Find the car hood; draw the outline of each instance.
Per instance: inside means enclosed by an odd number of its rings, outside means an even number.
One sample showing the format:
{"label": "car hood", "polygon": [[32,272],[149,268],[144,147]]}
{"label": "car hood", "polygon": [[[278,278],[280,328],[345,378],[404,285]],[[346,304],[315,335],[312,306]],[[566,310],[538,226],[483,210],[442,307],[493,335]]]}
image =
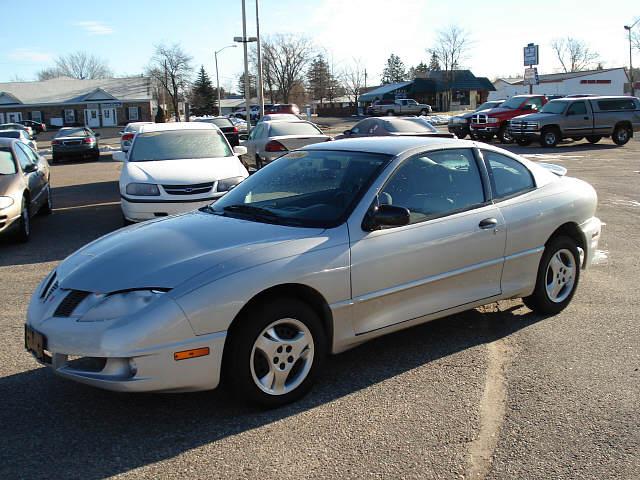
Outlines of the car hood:
{"label": "car hood", "polygon": [[19,185],[20,181],[20,176],[16,174],[10,175],[0,175],[0,195],[5,196],[10,196],[18,192],[17,186]]}
{"label": "car hood", "polygon": [[127,162],[124,167],[130,180],[144,182],[167,184],[194,184],[208,182],[238,176],[248,177],[248,173],[236,156],[229,157],[194,159],[188,159],[153,161]]}
{"label": "car hood", "polygon": [[517,120],[536,121],[549,120],[559,115],[557,114],[536,113],[527,114],[518,116],[513,118],[512,120]]}
{"label": "car hood", "polygon": [[473,115],[480,113],[485,114],[489,116],[498,115],[510,112],[514,112],[514,110],[513,109],[503,108],[497,107],[499,108],[495,108],[484,110],[480,112],[474,112]]}
{"label": "car hood", "polygon": [[275,250],[280,258],[290,254],[290,243],[320,235],[322,229],[300,228],[256,222],[195,211],[183,215],[152,221],[122,229],[107,235],[87,245],[63,261],[57,268],[57,277],[61,288],[103,293],[142,288],[172,288],[205,271],[218,266],[229,270],[222,273],[231,274],[230,259],[240,258],[244,269],[268,260],[256,253],[271,246],[271,256]]}

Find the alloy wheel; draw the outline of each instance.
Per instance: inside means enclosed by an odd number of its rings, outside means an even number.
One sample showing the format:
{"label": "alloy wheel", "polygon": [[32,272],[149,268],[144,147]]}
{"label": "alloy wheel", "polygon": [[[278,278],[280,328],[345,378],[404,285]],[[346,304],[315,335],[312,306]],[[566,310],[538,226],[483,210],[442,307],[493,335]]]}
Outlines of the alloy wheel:
{"label": "alloy wheel", "polygon": [[551,258],[547,266],[545,287],[547,295],[550,300],[555,303],[561,303],[570,295],[574,287],[576,277],[577,265],[573,253],[567,249],[560,249]]}

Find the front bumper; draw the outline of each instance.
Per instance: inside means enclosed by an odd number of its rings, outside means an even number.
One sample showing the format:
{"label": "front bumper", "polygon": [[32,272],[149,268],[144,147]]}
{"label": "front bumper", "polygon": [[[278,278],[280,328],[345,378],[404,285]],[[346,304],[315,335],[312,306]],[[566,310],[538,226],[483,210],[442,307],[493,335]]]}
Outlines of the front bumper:
{"label": "front bumper", "polygon": [[10,229],[14,226],[16,221],[20,218],[21,212],[21,205],[14,197],[14,203],[10,207],[0,210],[0,234]]}
{"label": "front bumper", "polygon": [[56,156],[71,156],[94,155],[99,152],[98,146],[94,144],[94,145],[63,146],[52,146],[52,154]]}
{"label": "front bumper", "polygon": [[205,198],[182,200],[167,200],[159,199],[155,200],[143,199],[135,199],[121,196],[121,206],[124,217],[128,220],[134,222],[138,222],[166,216],[189,212],[210,204],[222,196],[227,192],[216,192]]}
{"label": "front bumper", "polygon": [[455,124],[451,125],[448,125],[448,130],[449,132],[454,134],[459,137],[465,136],[469,134],[470,134],[470,129],[468,125],[460,124]]}
{"label": "front bumper", "polygon": [[598,217],[593,217],[579,226],[583,236],[585,248],[584,257],[582,268],[586,269],[590,267],[592,263],[596,253],[601,233],[602,223]]}
{"label": "front bumper", "polygon": [[470,127],[470,131],[475,134],[480,136],[487,135],[493,135],[497,134],[499,130],[499,126],[495,125],[491,126],[487,126],[473,125],[473,123]]}

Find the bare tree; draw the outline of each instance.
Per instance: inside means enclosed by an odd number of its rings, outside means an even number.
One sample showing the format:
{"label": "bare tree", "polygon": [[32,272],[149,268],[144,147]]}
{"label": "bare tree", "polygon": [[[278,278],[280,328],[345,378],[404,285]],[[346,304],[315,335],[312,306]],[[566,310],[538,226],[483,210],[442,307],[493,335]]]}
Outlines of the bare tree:
{"label": "bare tree", "polygon": [[632,48],[640,52],[640,33],[638,32],[633,32],[631,36],[632,44]]}
{"label": "bare tree", "polygon": [[343,69],[341,76],[342,85],[346,94],[355,104],[357,109],[358,99],[365,84],[365,68],[360,59],[354,59],[348,66]]}
{"label": "bare tree", "polygon": [[58,56],[55,60],[55,66],[41,70],[37,75],[39,80],[45,80],[64,76],[82,80],[87,79],[110,78],[113,74],[106,61],[96,56],[89,54],[86,52],[79,51],[72,53]]}
{"label": "bare tree", "polygon": [[303,80],[303,72],[314,56],[314,48],[311,40],[304,36],[291,34],[278,34],[271,37],[265,37],[262,42],[263,77],[269,91],[277,90],[283,103],[289,103],[289,97],[294,87]]}
{"label": "bare tree", "polygon": [[147,74],[169,95],[173,108],[176,121],[180,121],[179,106],[180,99],[184,97],[185,92],[189,85],[193,70],[191,63],[192,57],[182,50],[179,44],[168,45],[160,44],[155,47],[155,52],[147,69]]}
{"label": "bare tree", "polygon": [[570,37],[552,40],[552,48],[565,73],[583,71],[592,68],[599,58],[599,54],[588,47],[584,41]]}
{"label": "bare tree", "polygon": [[436,43],[434,47],[426,50],[432,57],[436,59],[444,74],[444,79],[446,87],[443,109],[448,110],[451,100],[451,86],[454,80],[455,70],[458,70],[462,61],[466,58],[472,43],[468,33],[463,29],[455,25],[451,25],[437,32]]}

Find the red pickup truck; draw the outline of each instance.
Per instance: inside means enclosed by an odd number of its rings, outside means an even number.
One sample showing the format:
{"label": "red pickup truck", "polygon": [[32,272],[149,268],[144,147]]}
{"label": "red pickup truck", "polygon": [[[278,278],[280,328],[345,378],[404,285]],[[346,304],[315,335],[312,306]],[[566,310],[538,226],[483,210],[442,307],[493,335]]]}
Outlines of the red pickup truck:
{"label": "red pickup truck", "polygon": [[512,143],[513,139],[510,134],[508,128],[509,120],[517,116],[529,113],[535,113],[549,100],[543,95],[518,95],[507,100],[498,107],[475,114],[471,117],[470,130],[473,135],[480,139],[487,141],[491,140],[495,134],[502,143]]}

